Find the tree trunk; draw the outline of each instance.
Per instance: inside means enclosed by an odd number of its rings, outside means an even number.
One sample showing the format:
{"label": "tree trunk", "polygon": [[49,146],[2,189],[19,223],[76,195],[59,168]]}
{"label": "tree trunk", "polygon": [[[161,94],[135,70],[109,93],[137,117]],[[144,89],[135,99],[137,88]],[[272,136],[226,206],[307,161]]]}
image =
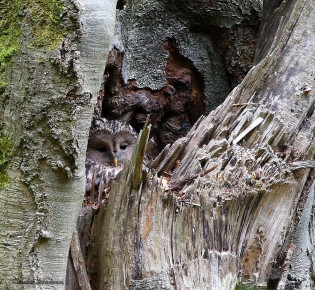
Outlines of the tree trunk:
{"label": "tree trunk", "polygon": [[[138,129],[143,126],[146,113],[151,113],[151,131],[157,142],[156,152],[170,142],[156,158],[142,163],[149,132],[146,124],[132,160],[113,183],[106,209],[102,206],[96,214],[79,217],[91,217],[81,253],[75,233],[71,251],[78,259],[74,264],[73,275],[85,271],[84,258],[93,289],[232,289],[243,284],[275,288],[313,289],[314,285],[314,223],[312,210],[314,205],[314,71],[314,56],[315,4],[308,0],[286,1],[265,1],[254,67],[246,74],[252,62],[256,36],[257,18],[261,11],[261,0],[237,1],[122,1],[118,2],[118,23],[109,60],[121,59],[118,71],[110,61],[106,72],[103,105],[98,108],[103,117],[117,118],[128,106],[133,108],[133,125]],[[19,289],[33,283],[39,289],[60,289],[65,282],[68,251],[78,212],[82,202],[85,181],[84,165],[88,131],[114,27],[116,1],[63,0],[64,12],[52,22],[61,29],[46,32],[44,24],[51,20],[50,14],[38,24],[38,11],[25,6],[14,7],[16,1],[4,5],[13,22],[3,29],[7,21],[2,14],[0,53],[1,128],[0,137],[0,220],[2,228],[0,236],[0,282],[3,289]],[[79,281],[86,290],[91,286],[84,272],[76,281],[67,280],[67,286]],[[21,44],[6,48],[7,37],[19,35]],[[63,42],[58,48],[45,40],[45,35]],[[6,61],[7,83],[3,82],[3,65]],[[241,81],[220,106],[230,88],[234,87]],[[18,31],[12,31],[16,24],[22,24]],[[197,118],[215,108],[207,117]]]}
{"label": "tree trunk", "polygon": [[[314,102],[314,58],[315,40],[312,32],[315,28],[315,4],[307,0],[278,2],[278,6],[271,0],[265,1],[263,16],[256,57],[256,64],[222,104],[206,117],[201,117],[187,135],[164,149],[161,154],[144,169],[136,165],[136,161],[142,158],[140,153],[136,151],[133,160],[122,172],[117,181],[112,184],[110,196],[106,209],[102,208],[94,217],[91,235],[93,241],[88,253],[87,262],[93,289],[233,289],[237,285],[249,283],[258,286],[282,289],[289,286],[298,289],[310,289],[314,286],[313,275],[313,222],[312,207],[314,203]],[[152,82],[150,86],[153,90],[164,85],[163,77],[153,76],[154,72],[145,72],[143,80],[133,72],[133,64],[127,56],[126,62],[130,61],[126,78],[135,78],[144,88],[149,78]],[[141,176],[141,183],[134,177]],[[302,274],[298,271],[307,270]]]}
{"label": "tree trunk", "polygon": [[[1,3],[1,8],[6,13],[1,24],[1,33],[7,29],[1,37],[1,47],[7,43],[6,36],[19,35],[18,47],[5,68],[7,73],[7,85],[1,95],[1,157],[6,153],[7,160],[1,160],[1,173],[4,181],[0,196],[1,226],[0,279],[1,289],[19,289],[32,285],[38,289],[61,289],[65,279],[67,260],[70,242],[83,197],[85,185],[85,155],[89,128],[94,107],[101,82],[107,55],[114,29],[116,1],[68,1],[63,1],[63,12],[53,10],[55,6],[62,5],[57,1],[42,1],[23,6],[14,7],[18,1]],[[4,144],[12,149],[11,158],[9,158]],[[11,37],[7,51],[12,51],[13,42]],[[59,44],[47,44],[53,37]],[[3,59],[1,59],[1,74],[3,71]],[[11,30],[15,27],[16,31],[11,35]],[[33,9],[42,4],[38,11]],[[48,30],[56,26],[56,31]]]}

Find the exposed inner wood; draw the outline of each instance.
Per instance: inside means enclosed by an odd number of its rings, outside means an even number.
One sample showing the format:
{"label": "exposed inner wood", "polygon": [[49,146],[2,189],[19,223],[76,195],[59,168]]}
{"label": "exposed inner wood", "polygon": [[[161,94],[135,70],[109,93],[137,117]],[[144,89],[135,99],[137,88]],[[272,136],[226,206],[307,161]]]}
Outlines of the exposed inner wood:
{"label": "exposed inner wood", "polygon": [[[159,148],[170,142],[154,159],[141,166],[147,137],[141,137],[133,159],[123,170],[117,180],[113,182],[106,210],[103,204],[94,216],[89,239],[84,241],[89,254],[86,262],[91,280],[92,288],[101,285],[105,289],[113,285],[121,289],[131,286],[145,289],[156,282],[166,289],[186,287],[192,290],[196,285],[205,290],[211,280],[212,289],[230,289],[236,279],[262,286],[285,283],[294,246],[288,238],[292,235],[300,218],[298,208],[303,206],[314,180],[314,140],[315,118],[314,109],[315,99],[311,87],[314,82],[314,77],[309,65],[312,58],[303,38],[304,27],[296,26],[297,15],[308,13],[301,3],[287,5],[287,9],[292,9],[293,20],[282,24],[282,34],[277,36],[277,43],[269,43],[265,55],[246,76],[242,83],[233,90],[223,104],[207,116],[199,116],[192,121],[181,105],[171,107],[168,96],[180,92],[180,86],[185,85],[190,88],[185,96],[188,104],[191,97],[198,101],[193,112],[201,112],[203,103],[202,92],[193,89],[194,71],[189,61],[181,59],[179,63],[173,63],[172,55],[178,53],[172,40],[168,40],[163,47],[170,52],[168,72],[168,86],[159,92],[138,88],[134,79],[125,85],[121,82],[119,70],[113,70],[106,81],[105,93],[111,96],[105,103],[102,114],[112,117],[125,113],[123,99],[133,108],[135,127],[139,129],[148,111],[152,114],[152,132],[158,135]],[[162,106],[163,110],[175,112],[189,122],[189,130],[163,138],[155,132],[162,130],[166,137],[178,120],[168,126],[154,105]],[[299,40],[303,44],[299,48],[305,57],[295,61],[295,51],[286,48]],[[180,81],[170,74],[176,65]],[[117,54],[113,60],[124,56],[114,49],[112,55]],[[87,213],[81,217],[83,223],[90,221]],[[139,103],[139,95],[152,102]],[[302,66],[306,70],[297,72]],[[296,39],[291,39],[293,32]]]}

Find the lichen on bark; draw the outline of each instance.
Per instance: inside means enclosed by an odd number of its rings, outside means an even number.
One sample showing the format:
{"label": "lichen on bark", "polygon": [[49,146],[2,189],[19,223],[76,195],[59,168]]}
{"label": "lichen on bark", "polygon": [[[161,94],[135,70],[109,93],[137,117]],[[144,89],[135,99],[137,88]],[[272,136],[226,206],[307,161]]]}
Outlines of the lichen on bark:
{"label": "lichen on bark", "polygon": [[[1,68],[1,76],[4,82],[1,94],[0,119],[0,127],[12,144],[13,155],[11,162],[7,164],[8,177],[12,180],[5,189],[0,189],[0,223],[3,230],[0,234],[0,280],[3,285],[17,279],[34,283],[37,289],[48,289],[38,281],[50,281],[63,282],[66,271],[66,264],[70,241],[84,193],[85,175],[84,164],[87,139],[93,108],[99,88],[114,27],[116,1],[63,0],[13,1],[1,1],[1,13],[11,15],[7,20],[4,16],[0,21],[2,38],[7,40],[1,42],[3,54],[15,42],[16,46],[10,53],[2,57]],[[12,286],[11,290],[26,287],[22,285]]]}

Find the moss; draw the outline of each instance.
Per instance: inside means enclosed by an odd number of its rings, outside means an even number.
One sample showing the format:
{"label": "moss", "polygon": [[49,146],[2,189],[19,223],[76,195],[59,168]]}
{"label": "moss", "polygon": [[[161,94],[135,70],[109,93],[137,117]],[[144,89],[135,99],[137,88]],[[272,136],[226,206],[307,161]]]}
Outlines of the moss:
{"label": "moss", "polygon": [[4,135],[2,131],[0,131],[0,188],[2,188],[6,186],[9,180],[7,174],[6,170],[11,156],[12,143],[8,140],[7,136]]}
{"label": "moss", "polygon": [[33,36],[33,46],[38,47],[44,46],[48,49],[54,49],[60,42],[63,38],[66,31],[62,26],[62,22],[63,6],[61,0],[27,0],[28,4],[30,8],[31,18],[32,18]]}
{"label": "moss", "polygon": [[20,50],[20,40],[22,36],[21,26],[24,18],[27,17],[30,19],[32,28],[32,46],[36,48],[43,47],[47,49],[54,49],[64,36],[65,30],[61,25],[62,21],[63,6],[61,0],[0,0],[0,95],[4,91],[7,85],[7,71],[13,56]]}

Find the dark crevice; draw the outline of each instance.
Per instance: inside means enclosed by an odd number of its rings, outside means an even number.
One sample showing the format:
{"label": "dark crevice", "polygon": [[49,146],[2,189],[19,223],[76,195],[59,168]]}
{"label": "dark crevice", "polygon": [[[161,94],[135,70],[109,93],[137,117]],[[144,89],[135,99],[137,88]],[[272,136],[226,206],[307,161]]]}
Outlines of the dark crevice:
{"label": "dark crevice", "polygon": [[129,114],[130,118],[129,122],[137,131],[141,130],[148,114],[150,114],[150,121],[152,126],[151,135],[155,140],[156,146],[154,155],[156,154],[169,143],[174,143],[177,139],[186,135],[193,125],[205,111],[205,106],[204,83],[202,74],[196,69],[192,61],[180,54],[175,39],[166,38],[163,44],[163,50],[168,51],[169,55],[165,69],[167,85],[160,90],[154,90],[147,88],[138,88],[136,80],[129,80],[125,83],[122,76],[122,66],[124,54],[114,47],[109,54],[104,76],[103,87],[100,92],[100,100],[101,116],[110,119],[119,119],[124,115]]}
{"label": "dark crevice", "polygon": [[[160,47],[169,54],[165,68],[166,86],[159,90],[153,90],[149,88],[138,87],[136,79],[130,79],[125,82],[122,75],[124,53],[115,47],[110,51],[104,76],[103,87],[100,92],[98,108],[100,116],[110,119],[119,119],[129,113],[129,123],[139,132],[142,128],[148,114],[150,115],[151,129],[151,136],[156,141],[152,152],[152,157],[156,156],[167,144],[173,144],[177,139],[186,135],[200,116],[206,113],[205,83],[203,74],[199,71],[191,60],[181,54],[175,39],[166,37]],[[189,25],[191,32],[201,33],[210,36],[215,50],[221,57],[231,89],[240,83],[252,66],[254,58],[260,19],[255,11],[251,16],[246,18],[242,23],[231,28],[223,28],[206,24],[199,24]],[[117,9],[123,9],[127,1],[121,0],[117,3]],[[204,142],[208,141],[212,136],[207,136]]]}
{"label": "dark crevice", "polygon": [[126,5],[126,0],[118,0],[117,3],[116,9],[121,10],[123,10],[125,5]]}

